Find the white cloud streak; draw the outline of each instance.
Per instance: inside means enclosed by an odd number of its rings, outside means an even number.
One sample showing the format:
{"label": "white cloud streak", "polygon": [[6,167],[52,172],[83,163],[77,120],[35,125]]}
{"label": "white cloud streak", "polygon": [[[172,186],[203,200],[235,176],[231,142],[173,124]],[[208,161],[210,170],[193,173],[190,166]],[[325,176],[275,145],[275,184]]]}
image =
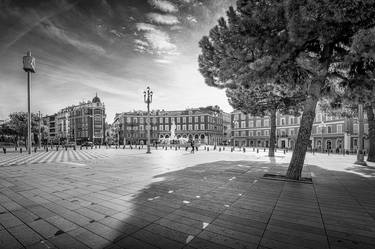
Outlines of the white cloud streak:
{"label": "white cloud streak", "polygon": [[91,42],[82,40],[77,37],[74,37],[74,35],[69,33],[68,35],[66,31],[57,27],[50,22],[48,21],[42,26],[44,27],[43,32],[44,32],[50,37],[60,41],[61,42],[72,45],[73,46],[79,50],[87,52],[94,52],[100,55],[105,55],[106,51],[102,47]]}
{"label": "white cloud streak", "polygon": [[[149,46],[150,50],[147,50],[147,52],[158,54],[170,54],[170,55],[174,54],[178,54],[177,51],[177,46],[171,42],[168,33],[158,29],[158,28],[153,25],[145,23],[137,23],[136,26],[138,30],[138,31],[142,31],[145,38]],[[146,42],[141,43],[136,41],[136,43],[141,50],[146,50],[145,43]]]}
{"label": "white cloud streak", "polygon": [[178,19],[176,16],[172,15],[164,15],[156,13],[148,13],[146,16],[150,21],[157,24],[168,25],[174,25],[179,23]]}
{"label": "white cloud streak", "polygon": [[170,2],[165,0],[148,0],[149,4],[153,6],[153,7],[158,9],[164,12],[171,13],[179,12],[177,6]]}

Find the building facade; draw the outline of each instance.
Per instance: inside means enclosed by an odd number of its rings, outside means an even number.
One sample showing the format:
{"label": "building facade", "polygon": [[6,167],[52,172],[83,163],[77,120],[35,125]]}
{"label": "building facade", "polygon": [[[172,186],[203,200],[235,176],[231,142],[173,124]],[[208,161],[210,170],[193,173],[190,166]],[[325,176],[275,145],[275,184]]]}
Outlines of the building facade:
{"label": "building facade", "polygon": [[[315,118],[310,139],[310,148],[318,151],[343,153],[344,151],[351,152],[355,152],[358,147],[358,134],[359,128],[357,119],[353,119],[331,116],[323,112],[317,107]],[[244,114],[239,111],[235,111],[231,113],[232,133],[232,139],[231,144],[237,146],[262,147],[269,147],[270,123],[270,116],[256,117]],[[294,149],[300,124],[301,116],[283,115],[277,112],[276,119],[276,147],[283,148]],[[367,137],[368,133],[368,127],[367,118],[365,114],[364,125],[364,148],[368,150],[369,144]]]}
{"label": "building facade", "polygon": [[[160,142],[161,139],[170,137],[172,124],[174,123],[176,128],[175,132],[176,138],[185,138],[191,140],[195,140],[202,144],[222,144],[224,140],[223,112],[218,106],[210,107],[193,108],[179,111],[170,111],[158,110],[150,112],[151,124],[150,130],[151,142],[154,144]],[[116,115],[113,125],[118,135],[120,144],[146,144],[147,140],[147,112],[143,111],[134,111],[130,112],[126,112]]]}
{"label": "building facade", "polygon": [[99,97],[95,96],[92,101],[82,102],[77,105],[67,107],[62,109],[56,114],[45,117],[46,122],[49,127],[49,135],[48,139],[50,143],[59,144],[71,143],[82,144],[87,142],[91,142],[95,144],[103,144],[105,141],[105,122],[106,116],[104,103],[101,102]]}

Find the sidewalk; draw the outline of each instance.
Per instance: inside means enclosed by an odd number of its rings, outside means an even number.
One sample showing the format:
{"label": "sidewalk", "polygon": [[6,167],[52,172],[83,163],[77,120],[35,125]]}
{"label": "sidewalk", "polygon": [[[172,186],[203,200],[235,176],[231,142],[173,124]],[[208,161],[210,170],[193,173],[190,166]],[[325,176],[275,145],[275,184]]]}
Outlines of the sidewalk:
{"label": "sidewalk", "polygon": [[251,153],[209,152],[203,151],[193,154],[177,151],[155,151],[150,155],[140,154],[123,155],[113,159],[98,159],[91,162],[40,164],[0,168],[0,248],[212,248],[257,248],[261,249],[310,248],[375,248],[375,169],[353,166],[351,161],[354,157],[315,156],[309,155],[306,160],[308,165],[304,168],[303,175],[313,177],[313,184],[308,184],[262,179],[264,173],[285,173],[290,156],[279,153],[271,160],[262,154]]}

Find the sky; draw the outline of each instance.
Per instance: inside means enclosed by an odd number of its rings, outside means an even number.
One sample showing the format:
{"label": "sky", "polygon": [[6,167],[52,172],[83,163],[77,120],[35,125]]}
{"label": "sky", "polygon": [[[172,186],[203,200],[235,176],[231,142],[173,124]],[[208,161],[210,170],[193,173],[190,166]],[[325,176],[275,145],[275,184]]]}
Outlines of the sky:
{"label": "sky", "polygon": [[29,49],[36,60],[36,73],[32,74],[31,91],[31,111],[52,114],[65,107],[77,104],[82,101],[92,100],[96,93],[106,105],[107,122],[112,123],[115,113],[136,110],[145,110],[146,106],[143,100],[143,92],[148,85],[154,93],[151,109],[177,110],[210,105],[218,105],[226,112],[232,111],[224,91],[207,86],[198,70],[199,40],[216,24],[219,17],[224,16],[228,7],[236,5],[234,0],[15,0],[0,0],[0,119],[6,119],[11,112],[27,111],[27,77],[22,68],[22,58]]}

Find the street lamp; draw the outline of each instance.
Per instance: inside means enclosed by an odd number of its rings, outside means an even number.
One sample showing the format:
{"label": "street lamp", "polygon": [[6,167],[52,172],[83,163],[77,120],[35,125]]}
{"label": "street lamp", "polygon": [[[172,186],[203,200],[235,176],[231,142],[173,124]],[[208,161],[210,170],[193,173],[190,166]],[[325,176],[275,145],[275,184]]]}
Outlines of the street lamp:
{"label": "street lamp", "polygon": [[320,124],[317,126],[321,128],[321,151],[323,154],[323,128],[327,126],[326,125],[323,120],[323,114],[322,116],[322,120]]}
{"label": "street lamp", "polygon": [[31,56],[31,52],[29,51],[28,51],[26,56],[23,57],[23,68],[24,70],[27,74],[27,82],[28,102],[28,154],[31,154],[31,121],[30,102],[30,89],[31,77],[31,73],[35,73],[35,58]]}
{"label": "street lamp", "polygon": [[233,123],[234,127],[233,125],[233,149],[235,149],[235,131],[234,131],[237,125],[238,125],[238,121],[236,120],[234,120]]}
{"label": "street lamp", "polygon": [[154,92],[150,91],[150,87],[147,87],[145,92],[144,90],[144,101],[147,105],[147,152],[145,152],[149,154],[151,153],[150,148],[150,113],[150,103],[152,103],[152,97],[153,93]]}
{"label": "street lamp", "polygon": [[364,126],[364,117],[363,108],[363,104],[359,104],[358,107],[358,120],[359,126],[358,141],[357,160],[355,163],[355,164],[365,166],[367,165],[365,161],[364,162],[363,144]]}

